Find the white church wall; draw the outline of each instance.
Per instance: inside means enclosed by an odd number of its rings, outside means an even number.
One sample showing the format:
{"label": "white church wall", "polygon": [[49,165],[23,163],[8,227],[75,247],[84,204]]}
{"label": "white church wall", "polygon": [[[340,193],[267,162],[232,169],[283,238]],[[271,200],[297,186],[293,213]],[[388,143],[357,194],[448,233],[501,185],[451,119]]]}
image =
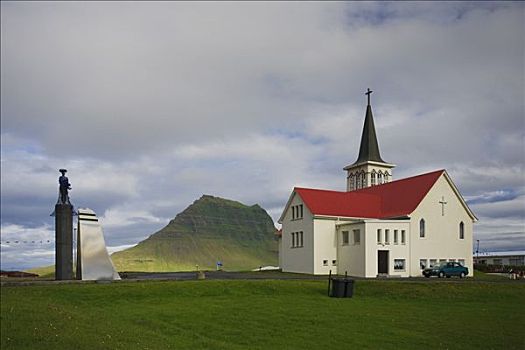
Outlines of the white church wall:
{"label": "white church wall", "polygon": [[278,265],[281,269],[283,266],[283,260],[282,256],[283,252],[283,240],[281,235],[278,240]]}
{"label": "white church wall", "polygon": [[[338,224],[336,232],[337,243],[338,270],[339,274],[344,274],[346,271],[350,276],[365,277],[365,249],[366,239],[365,224],[361,221],[353,223]],[[359,230],[360,237],[359,242],[356,242],[354,236],[354,230]],[[348,232],[348,244],[344,243],[343,236],[343,232]]]}
{"label": "white church wall", "polygon": [[[298,194],[294,194],[287,211],[284,216],[282,223],[282,237],[280,240],[280,251],[281,267],[284,272],[306,273],[310,274],[314,273],[314,260],[313,221],[312,215]],[[299,208],[302,204],[302,218],[294,218],[293,208]],[[301,238],[302,231],[302,246],[293,239],[292,232],[297,237]]]}
{"label": "white church wall", "polygon": [[[469,276],[473,275],[472,243],[473,239],[473,221],[443,174],[437,181],[416,209],[411,215],[411,253],[410,276],[421,276],[420,260],[426,260],[428,266],[430,259],[452,261],[464,260],[466,265],[469,269]],[[425,237],[420,237],[420,219],[425,219]],[[460,239],[460,222],[464,223],[464,239]],[[444,215],[441,214],[444,206]],[[439,202],[447,202],[443,205]]]}
{"label": "white church wall", "polygon": [[[410,255],[410,224],[409,220],[388,220],[370,219],[365,221],[366,239],[365,247],[366,251],[365,262],[365,273],[364,277],[377,277],[378,273],[378,251],[383,250],[388,252],[388,276],[409,277]],[[404,260],[404,269],[396,269],[396,260]],[[380,238],[378,241],[378,230],[381,230]],[[402,239],[403,231],[405,232],[405,240]],[[388,239],[386,239],[386,233],[388,229]],[[397,231],[397,241],[394,239]]]}
{"label": "white church wall", "polygon": [[318,218],[314,218],[313,224],[314,234],[314,244],[315,248],[314,253],[314,274],[329,274],[330,269],[334,275],[338,272],[337,250],[337,242],[335,224],[337,219]]}

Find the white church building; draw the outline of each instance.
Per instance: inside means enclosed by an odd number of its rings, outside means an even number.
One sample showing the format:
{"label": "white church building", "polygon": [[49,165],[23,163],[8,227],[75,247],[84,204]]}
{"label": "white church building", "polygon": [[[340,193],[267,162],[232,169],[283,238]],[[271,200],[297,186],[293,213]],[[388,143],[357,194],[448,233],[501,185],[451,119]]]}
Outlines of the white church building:
{"label": "white church building", "polygon": [[473,223],[478,220],[466,203],[445,169],[393,181],[392,170],[396,166],[383,161],[380,155],[373,118],[369,91],[368,102],[358,158],[356,162],[343,168],[347,173],[347,188],[346,192],[307,188],[294,188],[279,220],[282,225],[279,247],[279,264],[284,272],[315,274],[345,274],[362,277],[393,276],[406,277],[422,275],[422,269],[447,261],[456,261],[469,267],[469,274],[473,274],[472,244],[473,240]]}

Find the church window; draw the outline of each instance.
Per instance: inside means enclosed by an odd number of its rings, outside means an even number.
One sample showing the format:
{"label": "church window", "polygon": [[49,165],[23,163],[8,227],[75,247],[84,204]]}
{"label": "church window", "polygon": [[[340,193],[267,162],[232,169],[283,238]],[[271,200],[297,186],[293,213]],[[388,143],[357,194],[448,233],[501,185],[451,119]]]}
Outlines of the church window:
{"label": "church window", "polygon": [[377,229],[377,242],[378,244],[382,243],[382,231],[381,229]]}
{"label": "church window", "polygon": [[425,220],[423,219],[421,219],[419,223],[420,233],[420,238],[424,238],[425,236]]}
{"label": "church window", "polygon": [[361,182],[361,187],[364,188],[367,186],[366,179],[366,175],[363,171],[361,174],[361,178],[362,184]]}
{"label": "church window", "polygon": [[389,229],[385,229],[385,244],[390,244],[389,235],[390,231]]}
{"label": "church window", "polygon": [[427,259],[420,259],[420,269],[422,270],[426,268],[427,266]]}
{"label": "church window", "polygon": [[376,185],[376,173],[374,170],[371,174],[371,184],[372,186]]}
{"label": "church window", "polygon": [[303,246],[303,242],[304,244],[303,237],[303,231],[299,231],[301,232],[293,232],[291,233],[292,237],[292,248],[304,247]]}
{"label": "church window", "polygon": [[354,190],[356,189],[355,182],[355,178],[354,174],[350,174],[349,176],[350,190]]}
{"label": "church window", "polygon": [[384,181],[382,182],[387,183],[389,182],[389,175],[386,171],[384,174]]}
{"label": "church window", "polygon": [[397,271],[404,271],[405,269],[405,259],[394,259],[394,270]]}
{"label": "church window", "polygon": [[360,189],[361,187],[361,175],[362,174],[358,173],[356,175],[356,189]]}
{"label": "church window", "polygon": [[342,231],[342,244],[344,245],[348,245],[349,243],[349,231]]}
{"label": "church window", "polygon": [[303,247],[304,243],[304,238],[303,231],[299,231],[301,232],[292,232],[292,248],[299,248]]}
{"label": "church window", "polygon": [[298,205],[292,206],[292,220],[301,219],[303,218],[303,204]]}
{"label": "church window", "polygon": [[383,175],[381,171],[379,171],[378,176],[378,184],[382,184],[383,182]]}
{"label": "church window", "polygon": [[405,230],[401,230],[401,244],[405,244],[406,242],[406,237]]}
{"label": "church window", "polygon": [[360,231],[359,229],[355,229],[354,231],[353,229],[354,243],[355,245],[359,245],[360,243]]}
{"label": "church window", "polygon": [[462,222],[460,222],[459,227],[459,239],[464,239],[464,223]]}
{"label": "church window", "polygon": [[394,230],[394,244],[398,244],[398,230]]}

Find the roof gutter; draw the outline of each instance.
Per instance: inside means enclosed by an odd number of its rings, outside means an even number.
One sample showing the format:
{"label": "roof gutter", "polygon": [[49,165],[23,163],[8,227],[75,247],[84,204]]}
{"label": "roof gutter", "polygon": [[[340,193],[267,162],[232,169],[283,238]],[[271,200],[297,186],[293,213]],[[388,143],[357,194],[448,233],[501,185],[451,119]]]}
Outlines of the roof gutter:
{"label": "roof gutter", "polygon": [[315,214],[314,216],[313,214],[313,219],[329,220],[344,221],[359,221],[364,219],[361,217],[347,217],[339,216],[321,215]]}

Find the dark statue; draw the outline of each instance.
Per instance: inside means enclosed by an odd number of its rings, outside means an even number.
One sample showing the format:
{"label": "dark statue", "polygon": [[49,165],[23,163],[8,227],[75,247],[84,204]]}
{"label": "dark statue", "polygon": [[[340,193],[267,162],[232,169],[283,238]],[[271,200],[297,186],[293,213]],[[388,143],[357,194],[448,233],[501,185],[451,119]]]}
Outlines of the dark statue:
{"label": "dark statue", "polygon": [[69,199],[68,192],[71,188],[71,183],[70,185],[68,178],[64,174],[68,171],[65,169],[59,169],[59,170],[62,174],[63,175],[59,177],[59,191],[60,195],[59,199],[60,203],[65,204],[70,204]]}
{"label": "dark statue", "polygon": [[55,280],[69,280],[73,279],[73,219],[74,211],[69,199],[68,192],[71,188],[69,180],[66,176],[67,169],[58,169],[62,175],[58,178],[59,186],[59,193],[58,200],[55,206],[55,211],[50,215],[55,216]]}

